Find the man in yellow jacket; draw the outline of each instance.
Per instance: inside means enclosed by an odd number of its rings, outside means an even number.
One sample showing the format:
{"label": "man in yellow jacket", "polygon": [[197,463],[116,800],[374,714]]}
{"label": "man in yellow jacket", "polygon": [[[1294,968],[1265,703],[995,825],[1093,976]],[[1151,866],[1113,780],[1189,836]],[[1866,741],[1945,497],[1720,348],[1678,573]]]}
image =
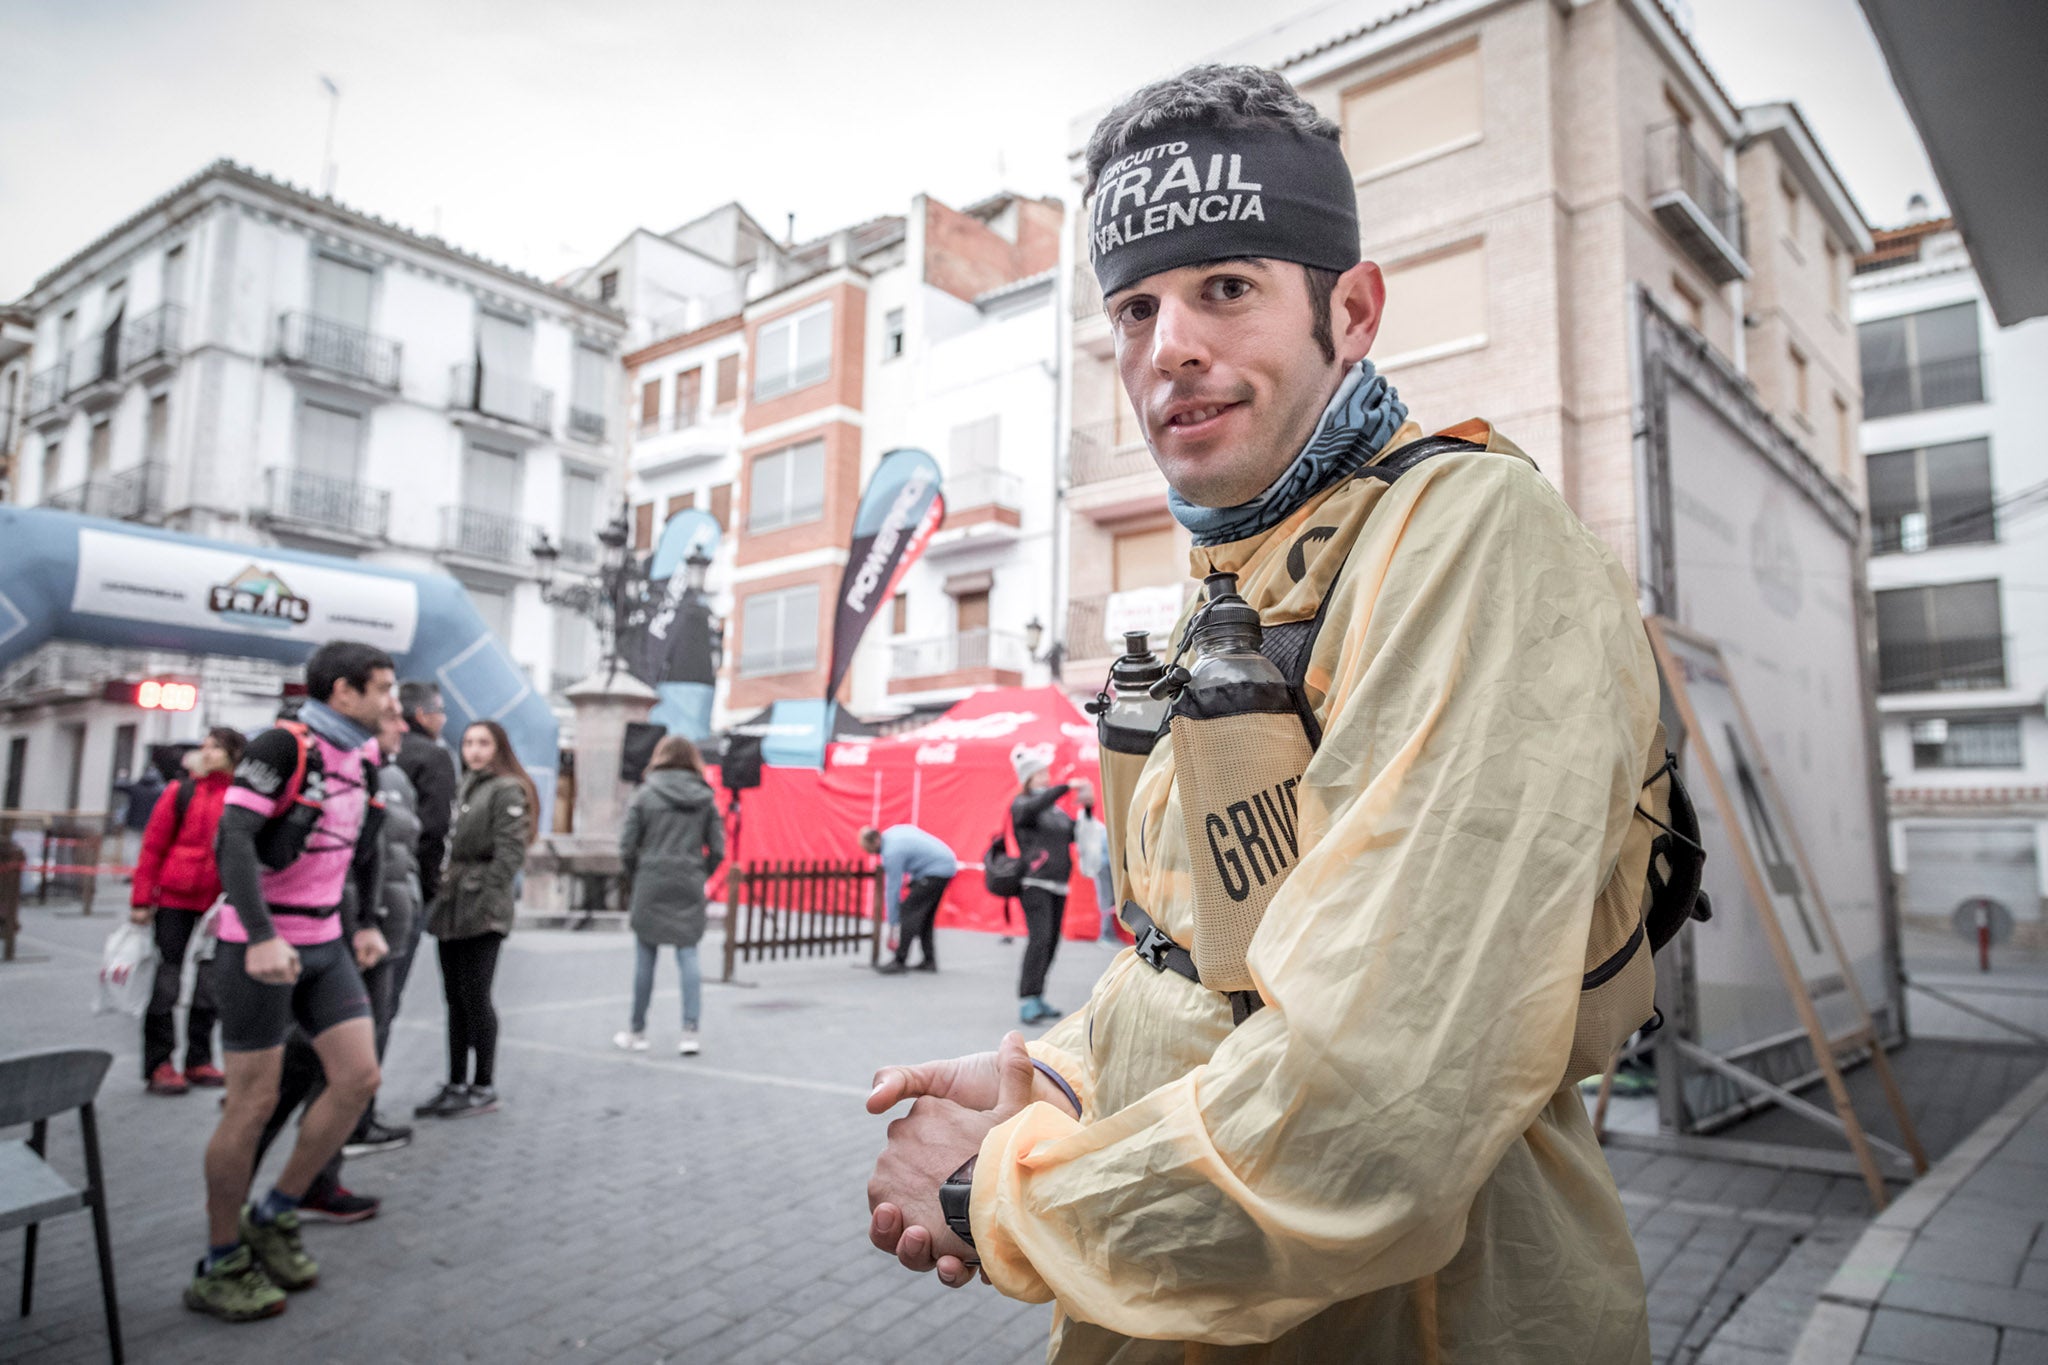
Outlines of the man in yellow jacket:
{"label": "man in yellow jacket", "polygon": [[[1519,451],[1481,422],[1455,430],[1482,448],[1433,456],[1394,482],[1357,475],[1423,434],[1367,359],[1385,299],[1378,267],[1360,260],[1355,196],[1334,127],[1271,72],[1208,66],[1137,92],[1102,121],[1088,147],[1090,247],[1129,396],[1194,542],[1193,573],[1231,572],[1267,625],[1309,619],[1331,597],[1304,681],[1325,734],[1299,786],[1301,859],[1270,905],[1246,957],[1265,1006],[1234,1027],[1229,999],[1126,950],[1080,1010],[1028,1047],[1013,1033],[998,1052],[882,1071],[867,1106],[878,1114],[911,1097],[870,1180],[871,1238],[907,1266],[964,1286],[974,1267],[1006,1296],[1056,1303],[1053,1362],[1647,1362],[1645,1288],[1618,1196],[1567,1070],[1595,896],[1616,865],[1657,721],[1656,674],[1626,573]],[[1137,780],[1123,853],[1130,899],[1182,947],[1195,933],[1194,886],[1171,744],[1158,745]]]}

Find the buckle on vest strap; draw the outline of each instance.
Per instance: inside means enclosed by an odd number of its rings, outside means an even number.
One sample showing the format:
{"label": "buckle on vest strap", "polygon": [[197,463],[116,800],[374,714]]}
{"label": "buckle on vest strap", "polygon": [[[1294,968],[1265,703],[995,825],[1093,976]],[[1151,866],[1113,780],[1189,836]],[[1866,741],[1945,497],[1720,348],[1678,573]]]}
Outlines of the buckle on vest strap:
{"label": "buckle on vest strap", "polygon": [[1135,955],[1156,971],[1165,971],[1168,967],[1168,953],[1175,946],[1174,941],[1153,925],[1147,925],[1144,931],[1138,938],[1134,946]]}

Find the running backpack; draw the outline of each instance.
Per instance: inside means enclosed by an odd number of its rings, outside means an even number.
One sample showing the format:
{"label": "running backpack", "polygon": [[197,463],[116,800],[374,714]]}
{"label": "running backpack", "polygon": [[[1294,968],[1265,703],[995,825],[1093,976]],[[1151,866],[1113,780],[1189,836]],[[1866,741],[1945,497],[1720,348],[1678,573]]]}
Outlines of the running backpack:
{"label": "running backpack", "polygon": [[1006,812],[1004,829],[994,835],[984,857],[983,878],[985,887],[990,894],[1008,898],[1020,897],[1027,865],[1021,854],[1013,854],[1009,851],[1011,832],[1009,816]]}
{"label": "running backpack", "polygon": [[[1712,907],[1701,886],[1705,855],[1695,811],[1660,720],[1656,728],[1633,819],[1615,867],[1596,897],[1567,1080],[1604,1073],[1611,1057],[1636,1031],[1653,1031],[1663,1023],[1655,1007],[1654,956],[1692,919],[1708,920]],[[1294,689],[1302,688],[1310,656],[1343,569],[1340,564],[1313,619],[1264,627],[1260,651],[1279,668]],[[1433,455],[1485,449],[1472,441],[1439,434],[1411,444],[1380,465],[1366,466],[1358,474],[1391,483]]]}

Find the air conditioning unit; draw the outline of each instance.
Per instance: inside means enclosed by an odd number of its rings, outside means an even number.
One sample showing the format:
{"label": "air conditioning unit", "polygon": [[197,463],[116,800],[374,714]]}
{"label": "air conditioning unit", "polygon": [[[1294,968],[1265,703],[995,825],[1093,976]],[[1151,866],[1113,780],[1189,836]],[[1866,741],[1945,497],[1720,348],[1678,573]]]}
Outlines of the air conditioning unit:
{"label": "air conditioning unit", "polygon": [[1948,719],[1938,717],[1916,720],[1911,723],[1910,730],[1912,742],[1917,745],[1944,745],[1948,739]]}

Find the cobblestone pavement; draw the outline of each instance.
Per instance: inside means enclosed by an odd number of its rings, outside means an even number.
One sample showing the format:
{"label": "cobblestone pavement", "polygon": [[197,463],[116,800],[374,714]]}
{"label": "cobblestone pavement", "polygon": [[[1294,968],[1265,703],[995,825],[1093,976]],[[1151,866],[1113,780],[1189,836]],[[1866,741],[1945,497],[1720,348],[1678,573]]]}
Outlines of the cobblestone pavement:
{"label": "cobblestone pavement", "polygon": [[[990,1047],[1011,1023],[1018,947],[972,933],[940,934],[941,973],[884,979],[842,956],[743,967],[750,989],[707,984],[704,1056],[677,1059],[677,991],[665,963],[652,1015],[654,1051],[631,1057],[608,1046],[624,1019],[632,963],[623,934],[525,930],[509,939],[499,972],[501,1114],[422,1126],[412,1147],[350,1163],[345,1182],[386,1199],[384,1213],[364,1225],[308,1229],[323,1280],[277,1320],[233,1328],[185,1312],[178,1295],[203,1240],[200,1157],[215,1111],[204,1091],[168,1100],[141,1091],[135,1022],[88,1012],[98,947],[113,918],[32,907],[24,911],[23,961],[0,967],[1,1050],[89,1044],[117,1056],[100,1100],[119,1282],[131,1358],[146,1361],[404,1361],[861,1362],[936,1351],[957,1362],[1040,1361],[1051,1310],[906,1274],[866,1244],[864,1184],[884,1127],[860,1107],[875,1066]],[[1860,1183],[1849,1178],[1634,1151],[1609,1154],[1649,1277],[1657,1359],[1689,1362],[1720,1333],[1745,1330],[1760,1347],[1788,1351],[1818,1290],[1869,1217]],[[88,1218],[73,1216],[45,1225],[32,1317],[0,1316],[0,1359],[44,1362],[105,1358]],[[385,1112],[401,1116],[435,1089],[443,1059],[437,968],[425,961],[413,978],[386,1064]],[[1104,946],[1066,942],[1051,977],[1050,998],[1076,1004],[1111,955]],[[63,1119],[51,1131],[53,1159],[76,1179],[81,1171],[75,1123]],[[0,1238],[0,1286],[17,1283],[22,1243]]]}

